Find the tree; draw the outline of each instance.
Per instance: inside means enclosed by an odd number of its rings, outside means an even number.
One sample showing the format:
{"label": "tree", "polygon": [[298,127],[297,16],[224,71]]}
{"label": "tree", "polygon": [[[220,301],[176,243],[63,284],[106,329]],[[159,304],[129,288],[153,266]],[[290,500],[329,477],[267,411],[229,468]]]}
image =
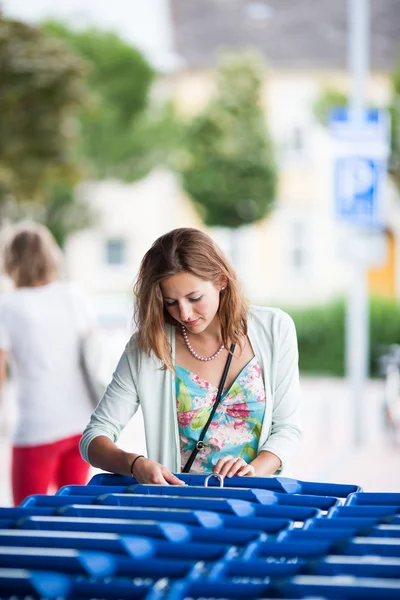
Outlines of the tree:
{"label": "tree", "polygon": [[391,121],[391,155],[389,164],[391,176],[400,188],[400,53],[399,53],[395,68],[392,77],[392,98],[390,107]]}
{"label": "tree", "polygon": [[149,115],[146,110],[149,102],[149,94],[155,73],[142,54],[114,34],[92,28],[82,31],[75,31],[60,23],[51,20],[43,25],[43,30],[50,36],[58,38],[66,42],[71,50],[87,64],[87,84],[91,92],[91,103],[80,112],[81,142],[79,148],[79,154],[86,163],[92,166],[93,176],[100,178],[114,177],[127,180],[133,180],[143,176],[150,170],[154,163],[153,146],[157,137],[159,118],[164,127],[163,116]]}
{"label": "tree", "polygon": [[251,52],[226,54],[222,59],[217,70],[217,87],[215,96],[201,113],[194,117],[188,125],[184,142],[186,154],[181,166],[183,186],[190,195],[206,225],[234,228],[260,220],[272,209],[276,191],[276,172],[271,141],[268,134],[264,114],[260,105],[261,87],[264,71],[261,59]]}
{"label": "tree", "polygon": [[91,226],[95,223],[97,216],[93,210],[82,200],[76,194],[75,189],[72,188],[67,181],[57,180],[48,189],[46,201],[43,207],[43,213],[39,218],[52,232],[59,246],[63,248],[69,235],[76,232]]}
{"label": "tree", "polygon": [[34,201],[43,202],[50,181],[60,177],[68,181],[76,181],[79,177],[79,170],[74,158],[73,145],[77,133],[73,123],[74,111],[84,103],[85,93],[82,79],[84,70],[82,62],[57,41],[50,39],[38,28],[5,18],[0,14],[0,60],[2,76],[0,104],[0,221],[7,211],[8,205],[14,201]]}
{"label": "tree", "polygon": [[82,200],[77,196],[74,188],[68,180],[57,179],[48,184],[43,202],[39,203],[26,201],[17,202],[10,202],[7,207],[6,217],[12,222],[24,220],[28,220],[41,223],[47,226],[51,231],[60,247],[63,248],[69,235],[75,232],[93,225],[97,218],[97,213],[92,209]]}
{"label": "tree", "polygon": [[328,126],[329,116],[332,109],[338,107],[346,107],[348,104],[348,100],[347,95],[333,88],[324,88],[314,103],[313,108],[313,112],[318,121],[324,126]]}

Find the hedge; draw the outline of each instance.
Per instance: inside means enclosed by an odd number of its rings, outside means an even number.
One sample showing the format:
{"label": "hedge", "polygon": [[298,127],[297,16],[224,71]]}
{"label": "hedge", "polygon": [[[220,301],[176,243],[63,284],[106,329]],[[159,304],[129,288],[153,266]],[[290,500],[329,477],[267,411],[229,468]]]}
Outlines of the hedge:
{"label": "hedge", "polygon": [[[289,308],[284,309],[292,316],[295,323],[297,332],[299,349],[299,364],[301,373],[324,375],[344,376],[345,372],[345,300],[339,300],[327,305],[313,306],[305,309]],[[370,298],[370,375],[375,376],[379,375],[378,357],[382,351],[382,347],[391,344],[400,343],[400,302],[381,298]]]}

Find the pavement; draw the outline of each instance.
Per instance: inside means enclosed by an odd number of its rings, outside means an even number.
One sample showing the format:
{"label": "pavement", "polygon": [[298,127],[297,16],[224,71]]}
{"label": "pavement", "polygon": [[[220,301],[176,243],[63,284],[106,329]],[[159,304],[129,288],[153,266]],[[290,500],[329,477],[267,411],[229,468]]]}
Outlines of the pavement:
{"label": "pavement", "polygon": [[[293,464],[292,476],[299,480],[357,484],[367,491],[385,492],[392,491],[400,492],[400,448],[393,447],[384,429],[381,414],[383,383],[379,380],[369,380],[366,386],[360,415],[355,415],[350,386],[344,378],[301,377],[303,400],[303,439]],[[0,506],[12,506],[9,479],[10,455],[10,434],[15,418],[15,409],[12,390],[6,388],[0,408]],[[146,454],[142,416],[139,412],[125,429],[118,444],[125,449]],[[355,443],[355,429],[361,430],[361,443]],[[91,476],[99,471],[92,469]]]}
{"label": "pavement", "polygon": [[[384,427],[382,414],[383,380],[369,380],[366,386],[360,413],[356,413],[350,386],[344,378],[320,378],[302,377],[303,403],[303,440],[293,464],[293,477],[302,480],[357,484],[369,492],[400,492],[400,446],[394,447]],[[356,440],[356,430],[361,432],[361,441]]]}

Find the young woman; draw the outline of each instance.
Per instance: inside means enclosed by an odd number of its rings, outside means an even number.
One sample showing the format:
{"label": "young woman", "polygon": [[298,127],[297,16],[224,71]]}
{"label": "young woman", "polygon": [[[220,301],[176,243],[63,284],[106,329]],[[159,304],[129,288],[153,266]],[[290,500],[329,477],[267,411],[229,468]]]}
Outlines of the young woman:
{"label": "young woman", "polygon": [[[297,342],[294,325],[290,317],[279,309],[247,306],[239,289],[234,270],[209,236],[195,229],[184,228],[174,230],[157,239],[143,259],[135,288],[136,303],[135,318],[137,328],[119,362],[111,382],[83,434],[80,447],[83,457],[96,467],[119,474],[132,475],[141,483],[176,484],[183,483],[174,473],[181,472],[193,450],[210,415],[231,346],[236,344],[219,405],[191,468],[192,473],[218,473],[224,476],[264,476],[287,473],[290,459],[296,449],[301,436],[299,420],[300,415]],[[148,458],[121,450],[115,444],[122,429],[136,412],[140,403],[143,412]]]}
{"label": "young woman", "polygon": [[34,224],[23,224],[12,229],[3,249],[4,270],[14,283],[15,289],[0,296],[0,388],[5,379],[7,362],[10,362],[17,389],[18,417],[13,441],[11,475],[14,505],[18,505],[27,495],[49,492],[67,484],[86,484],[89,466],[80,456],[79,445],[82,430],[90,415],[92,407],[79,364],[80,337],[92,328],[94,320],[86,299],[75,286],[58,280],[62,253],[47,228]]}

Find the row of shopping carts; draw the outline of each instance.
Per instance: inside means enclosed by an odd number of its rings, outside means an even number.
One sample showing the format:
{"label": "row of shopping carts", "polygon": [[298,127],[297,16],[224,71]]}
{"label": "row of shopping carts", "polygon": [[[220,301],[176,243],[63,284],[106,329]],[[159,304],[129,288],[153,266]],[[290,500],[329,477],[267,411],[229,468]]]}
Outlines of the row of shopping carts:
{"label": "row of shopping carts", "polygon": [[94,476],[87,486],[69,486],[62,488],[53,496],[31,495],[17,508],[0,508],[0,598],[116,599],[141,598],[148,600],[164,599],[283,598],[375,599],[400,598],[400,493],[365,493],[355,485],[308,482],[284,478],[233,478],[223,481],[198,475],[180,475],[187,486],[160,486],[140,484],[131,478],[108,474]]}

